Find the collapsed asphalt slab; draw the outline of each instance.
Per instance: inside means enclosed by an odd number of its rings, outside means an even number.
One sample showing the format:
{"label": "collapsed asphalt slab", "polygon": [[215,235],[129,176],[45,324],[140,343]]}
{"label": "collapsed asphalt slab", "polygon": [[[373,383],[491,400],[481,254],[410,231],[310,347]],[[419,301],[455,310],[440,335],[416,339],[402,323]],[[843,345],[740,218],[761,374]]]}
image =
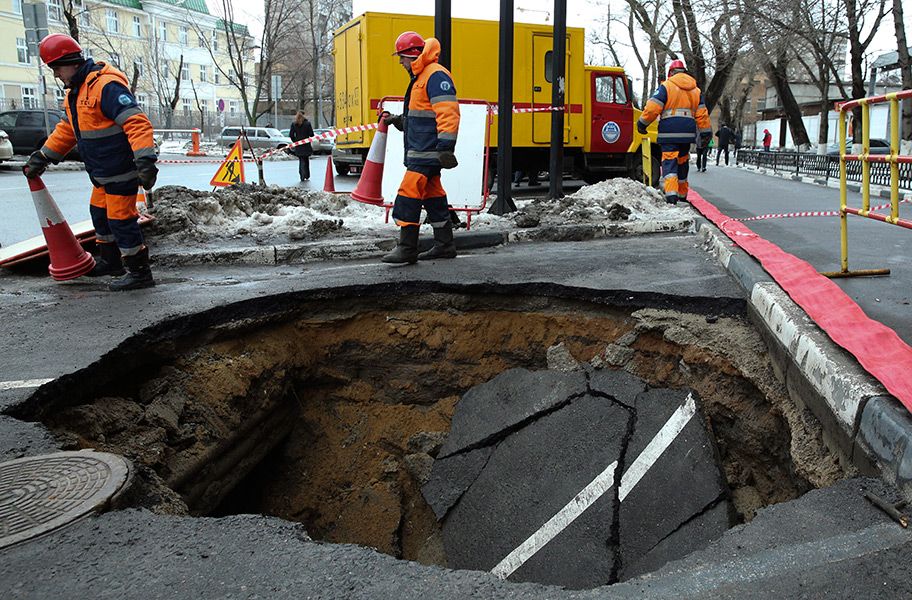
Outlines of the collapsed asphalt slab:
{"label": "collapsed asphalt slab", "polygon": [[[457,406],[450,435],[439,454],[423,493],[441,520],[448,563],[453,568],[491,571],[512,581],[532,581],[579,589],[612,583],[652,569],[703,547],[723,534],[733,522],[726,487],[710,437],[689,390],[646,389],[646,383],[622,371],[601,370],[590,373],[512,369],[468,391]],[[690,406],[686,421],[680,415]]]}

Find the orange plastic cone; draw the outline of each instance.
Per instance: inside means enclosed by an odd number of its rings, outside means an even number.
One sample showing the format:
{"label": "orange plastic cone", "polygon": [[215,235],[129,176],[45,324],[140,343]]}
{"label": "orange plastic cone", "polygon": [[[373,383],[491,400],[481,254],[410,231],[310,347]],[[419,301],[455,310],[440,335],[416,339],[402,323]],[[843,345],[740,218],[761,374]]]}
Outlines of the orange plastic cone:
{"label": "orange plastic cone", "polygon": [[327,158],[327,167],[326,171],[323,192],[335,193],[336,191],[334,185],[333,166],[333,162],[331,156]]}
{"label": "orange plastic cone", "polygon": [[379,205],[383,205],[382,188],[382,179],[388,128],[385,122],[381,119],[364,164],[361,175],[355,189],[351,195],[353,199],[361,202]]}
{"label": "orange plastic cone", "polygon": [[94,258],[82,248],[73,233],[40,177],[27,179],[32,195],[33,200],[47,245],[50,258],[49,272],[54,280],[63,281],[79,277],[91,271],[95,264]]}

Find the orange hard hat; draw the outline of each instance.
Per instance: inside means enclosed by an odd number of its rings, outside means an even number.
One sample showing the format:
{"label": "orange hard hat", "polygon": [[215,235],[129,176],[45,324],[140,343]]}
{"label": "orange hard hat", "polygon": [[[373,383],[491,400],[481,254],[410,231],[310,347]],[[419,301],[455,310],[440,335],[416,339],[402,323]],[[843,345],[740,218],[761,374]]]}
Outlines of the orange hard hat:
{"label": "orange hard hat", "polygon": [[73,64],[78,64],[84,61],[82,54],[82,49],[76,40],[65,34],[59,33],[55,33],[47,36],[40,41],[39,46],[39,54],[43,62],[50,66],[56,62],[56,65]]}
{"label": "orange hard hat", "polygon": [[687,69],[683,61],[684,60],[676,59],[670,63],[668,70],[668,78],[677,70],[681,70],[683,71]]}
{"label": "orange hard hat", "polygon": [[423,50],[425,45],[424,39],[417,33],[413,31],[406,31],[399,35],[395,43],[396,51],[392,54],[413,58],[417,58]]}

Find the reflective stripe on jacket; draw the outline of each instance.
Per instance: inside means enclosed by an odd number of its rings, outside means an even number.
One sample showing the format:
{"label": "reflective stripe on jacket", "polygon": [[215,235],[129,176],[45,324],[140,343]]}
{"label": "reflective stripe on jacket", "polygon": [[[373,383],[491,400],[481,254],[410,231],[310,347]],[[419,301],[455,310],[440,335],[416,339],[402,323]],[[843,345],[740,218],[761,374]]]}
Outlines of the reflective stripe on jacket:
{"label": "reflective stripe on jacket", "polygon": [[128,86],[128,80],[122,72],[104,63],[95,63],[90,58],[77,72],[70,84],[65,101],[66,118],[59,122],[42,149],[48,157],[59,161],[76,145],[88,171],[94,181],[101,184],[129,181],[138,177],[134,161],[141,157],[156,157],[151,122],[138,105]]}
{"label": "reflective stripe on jacket", "polygon": [[412,78],[405,99],[406,113],[403,122],[406,166],[440,166],[439,155],[440,151],[453,151],[456,145],[460,116],[455,86],[448,70],[439,64],[440,44],[435,38],[427,38],[422,54],[411,64]]}
{"label": "reflective stripe on jacket", "polygon": [[663,81],[655,93],[647,102],[639,121],[647,125],[660,116],[657,143],[694,143],[697,133],[712,133],[711,123],[700,90],[696,85],[694,78],[686,73],[680,72]]}

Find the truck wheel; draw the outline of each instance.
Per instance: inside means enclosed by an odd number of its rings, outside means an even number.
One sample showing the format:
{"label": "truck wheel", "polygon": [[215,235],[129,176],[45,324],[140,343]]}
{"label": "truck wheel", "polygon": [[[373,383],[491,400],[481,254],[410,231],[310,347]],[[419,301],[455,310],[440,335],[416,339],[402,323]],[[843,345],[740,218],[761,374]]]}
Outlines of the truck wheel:
{"label": "truck wheel", "polygon": [[349,165],[345,164],[338,163],[334,163],[335,170],[339,176],[345,176],[349,174],[350,170]]}

